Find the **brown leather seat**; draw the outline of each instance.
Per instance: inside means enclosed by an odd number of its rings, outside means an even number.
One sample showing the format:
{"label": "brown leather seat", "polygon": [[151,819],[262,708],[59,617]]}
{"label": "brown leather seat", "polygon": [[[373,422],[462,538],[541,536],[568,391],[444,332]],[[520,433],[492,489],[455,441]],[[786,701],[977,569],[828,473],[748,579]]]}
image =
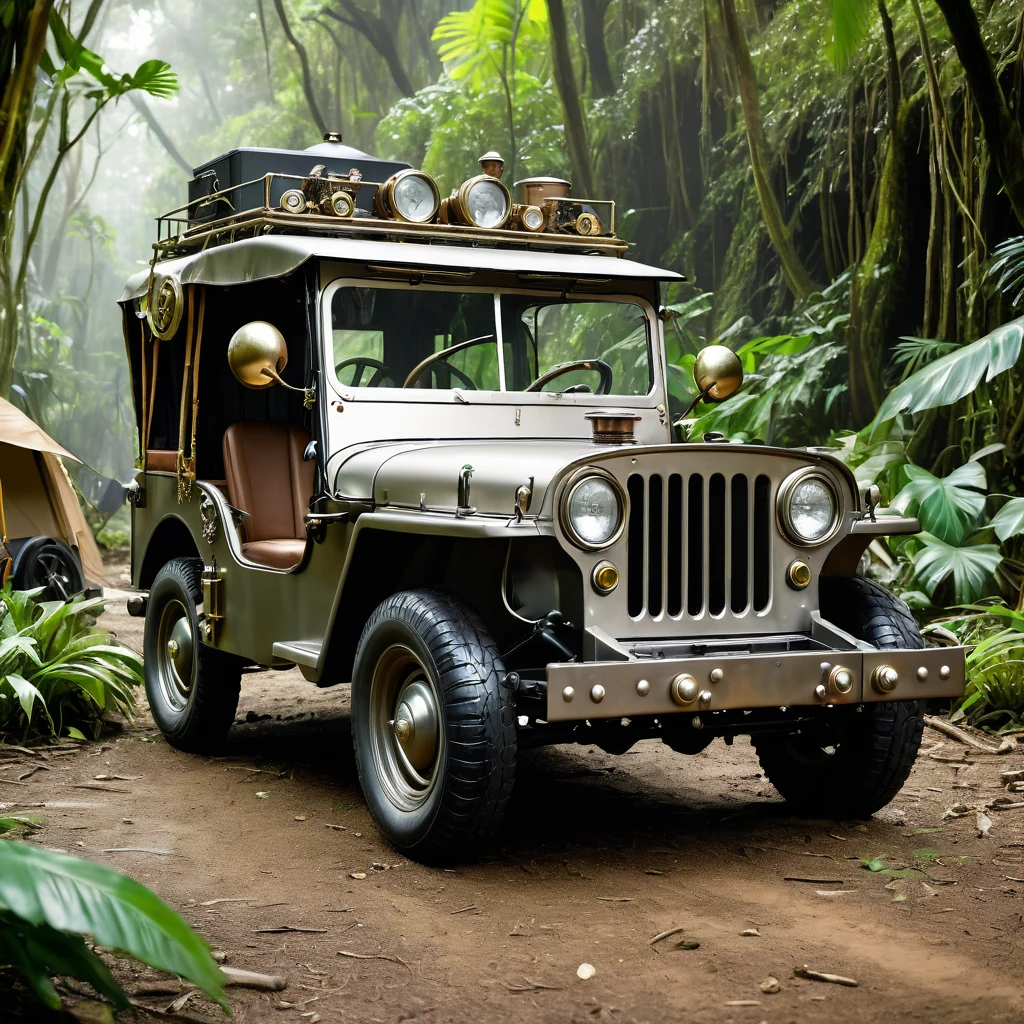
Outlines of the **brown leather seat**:
{"label": "brown leather seat", "polygon": [[234,506],[251,514],[244,521],[246,541],[242,546],[244,555],[253,561],[276,568],[291,568],[301,560],[306,538],[304,518],[314,486],[314,462],[304,462],[302,456],[311,437],[303,428],[294,424],[259,422],[241,422],[230,426],[224,434],[223,451],[229,499]]}

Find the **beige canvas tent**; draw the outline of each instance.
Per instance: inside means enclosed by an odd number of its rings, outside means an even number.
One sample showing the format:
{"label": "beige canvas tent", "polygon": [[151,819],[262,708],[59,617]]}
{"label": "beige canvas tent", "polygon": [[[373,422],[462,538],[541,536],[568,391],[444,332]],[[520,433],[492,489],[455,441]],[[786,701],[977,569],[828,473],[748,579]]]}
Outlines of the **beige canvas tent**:
{"label": "beige canvas tent", "polygon": [[[97,545],[82,512],[62,458],[80,461],[49,437],[36,423],[6,400],[0,398],[0,527],[6,547],[13,559],[12,567],[17,578],[14,585],[45,585],[49,578],[57,592],[47,595],[56,597],[70,584],[77,590],[78,577],[86,585],[101,585],[104,570]],[[78,565],[68,565],[68,548]]]}

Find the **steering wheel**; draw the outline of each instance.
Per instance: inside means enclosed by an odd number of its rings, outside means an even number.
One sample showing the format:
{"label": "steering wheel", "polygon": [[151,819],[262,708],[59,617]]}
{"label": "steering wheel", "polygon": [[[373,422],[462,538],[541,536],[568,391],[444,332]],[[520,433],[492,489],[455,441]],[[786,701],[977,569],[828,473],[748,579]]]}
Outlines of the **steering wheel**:
{"label": "steering wheel", "polygon": [[[431,354],[414,367],[405,380],[402,388],[411,388],[428,368],[439,362],[446,361],[453,354],[486,341],[494,339],[494,334],[491,333],[476,337]],[[468,388],[466,389],[477,390],[477,386],[469,376],[448,364],[447,369]]]}
{"label": "steering wheel", "polygon": [[[468,390],[478,390],[476,383],[464,372],[449,364],[444,363],[444,367],[460,384]],[[441,368],[440,363],[433,363],[427,370],[432,373],[435,372]]]}
{"label": "steering wheel", "polygon": [[547,371],[530,384],[524,391],[529,392],[539,392],[546,384],[560,376],[576,370],[587,370],[599,372],[600,380],[595,395],[606,395],[610,393],[613,379],[613,372],[610,366],[605,361],[596,358],[584,360],[575,360],[556,365]]}
{"label": "steering wheel", "polygon": [[370,387],[377,387],[387,375],[387,368],[381,361],[366,357],[357,356],[336,364],[335,370],[340,379],[341,370],[350,366],[355,366],[359,368],[355,375],[354,379],[348,386],[354,387],[359,386],[365,368],[373,368],[375,372],[365,386]]}

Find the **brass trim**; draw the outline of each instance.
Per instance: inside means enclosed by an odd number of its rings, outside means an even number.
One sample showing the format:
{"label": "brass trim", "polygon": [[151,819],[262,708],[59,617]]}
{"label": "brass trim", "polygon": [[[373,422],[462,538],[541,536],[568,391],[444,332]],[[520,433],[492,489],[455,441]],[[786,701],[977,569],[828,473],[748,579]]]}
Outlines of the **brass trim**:
{"label": "brass trim", "polygon": [[[489,231],[503,229],[510,221],[513,211],[513,205],[511,195],[508,188],[501,180],[488,175],[478,175],[464,181],[450,198],[449,209],[456,217],[461,224],[478,228]],[[499,224],[485,228],[474,221],[469,213],[468,204],[469,193],[476,185],[484,182],[497,185],[504,195],[506,202],[505,214]]]}
{"label": "brass trim", "polygon": [[[776,517],[781,530],[790,542],[804,548],[817,548],[833,539],[841,528],[844,512],[843,502],[834,481],[817,466],[809,466],[796,471],[783,480],[779,488],[776,500]],[[789,498],[797,485],[810,478],[817,478],[827,487],[833,498],[832,518],[828,530],[820,538],[810,541],[802,537],[793,526],[790,513]]]}

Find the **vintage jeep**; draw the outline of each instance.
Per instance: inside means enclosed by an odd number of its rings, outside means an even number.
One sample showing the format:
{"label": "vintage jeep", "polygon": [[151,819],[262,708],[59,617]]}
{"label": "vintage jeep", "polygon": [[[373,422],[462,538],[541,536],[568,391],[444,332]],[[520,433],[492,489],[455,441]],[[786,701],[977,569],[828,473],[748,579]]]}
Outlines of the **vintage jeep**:
{"label": "vintage jeep", "polygon": [[[145,686],[155,720],[170,743],[187,750],[213,749],[234,721],[242,667],[297,667],[320,687],[351,681],[351,727],[361,785],[376,821],[395,848],[429,863],[463,855],[495,833],[511,794],[519,746],[583,741],[618,754],[642,738],[659,737],[675,751],[697,754],[717,736],[751,735],[764,771],[785,798],[813,815],[869,815],[891,800],[906,779],[921,740],[923,699],[955,696],[964,690],[964,651],[926,644],[907,608],[856,570],[873,537],[919,530],[917,521],[886,513],[830,452],[704,441],[672,443],[659,286],[679,275],[626,260],[611,204],[573,198],[557,179],[528,179],[520,204],[498,178],[477,175],[444,200],[428,175],[348,149],[335,137],[305,152],[238,150],[195,172],[188,205],[161,219],[152,267],[129,281],[121,298],[140,437],[140,467],[132,488],[132,614],[145,615]],[[697,384],[706,399],[726,397],[743,378],[733,354],[713,348],[697,359]]]}

